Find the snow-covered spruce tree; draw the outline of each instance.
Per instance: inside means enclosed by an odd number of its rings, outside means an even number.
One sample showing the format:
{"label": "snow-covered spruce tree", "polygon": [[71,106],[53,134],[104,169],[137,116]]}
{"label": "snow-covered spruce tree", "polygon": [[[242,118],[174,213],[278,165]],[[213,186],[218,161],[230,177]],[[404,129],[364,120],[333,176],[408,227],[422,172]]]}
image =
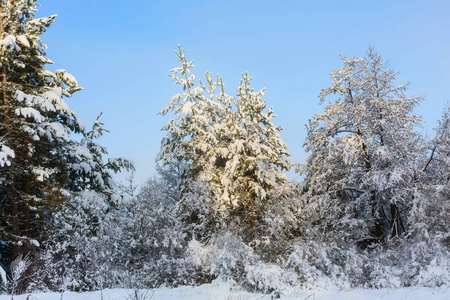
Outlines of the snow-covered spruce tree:
{"label": "snow-covered spruce tree", "polygon": [[319,212],[327,210],[325,219],[318,215],[316,222],[322,226],[321,231],[327,234],[335,226],[341,229],[339,235],[332,231],[332,235],[339,239],[350,235],[349,228],[352,228],[351,239],[367,239],[385,240],[403,234],[407,227],[407,211],[411,203],[414,186],[414,181],[421,140],[414,127],[420,124],[421,119],[411,112],[422,96],[408,97],[404,94],[408,84],[397,86],[394,83],[397,73],[387,68],[386,62],[370,47],[365,58],[353,57],[349,59],[343,56],[344,67],[334,70],[331,75],[332,85],[322,90],[319,95],[321,103],[332,94],[336,95],[335,100],[324,108],[324,112],[316,115],[309,123],[305,149],[311,153],[302,172],[306,175],[306,190],[307,206]]}
{"label": "snow-covered spruce tree", "polygon": [[[51,211],[59,209],[62,202],[81,196],[74,196],[72,192],[89,189],[101,192],[109,203],[115,198],[111,192],[111,171],[117,171],[123,167],[131,167],[130,163],[123,159],[114,160],[104,163],[98,154],[106,154],[106,150],[92,141],[99,135],[98,120],[92,131],[86,133],[83,123],[69,107],[64,98],[81,89],[74,77],[63,70],[52,72],[46,69],[46,65],[53,63],[45,55],[46,46],[39,37],[54,20],[55,16],[39,18],[33,17],[38,4],[33,0],[20,0],[12,1],[0,0],[0,12],[1,92],[0,97],[0,138],[1,142],[0,161],[0,239],[13,246],[13,256],[29,252],[39,245],[37,239],[43,240],[47,238],[51,240],[52,236],[43,236],[43,220],[51,221]],[[84,137],[82,142],[71,140],[70,133],[79,133]],[[56,231],[62,228],[54,227]]]}
{"label": "snow-covered spruce tree", "polygon": [[66,174],[65,157],[60,153],[68,143],[70,132],[83,132],[84,126],[62,98],[69,97],[75,92],[81,89],[74,78],[64,70],[52,72],[45,69],[46,65],[52,62],[45,57],[45,45],[39,37],[54,20],[55,16],[39,18],[34,18],[37,2],[32,0],[19,0],[13,1],[1,0],[0,5],[0,41],[1,63],[0,124],[1,149],[0,180],[1,213],[0,226],[0,239],[12,244],[14,255],[30,251],[30,245],[38,235],[37,220],[42,217],[44,192],[46,186],[62,186]]}
{"label": "snow-covered spruce tree", "polygon": [[[177,53],[182,66],[171,70],[172,80],[183,88],[184,93],[173,96],[168,106],[159,113],[164,115],[170,111],[176,116],[164,125],[163,130],[167,131],[167,137],[163,139],[160,152],[157,159],[165,165],[175,159],[184,161],[189,164],[188,177],[206,182],[211,187],[210,218],[216,229],[231,228],[244,231],[247,236],[255,237],[254,229],[263,223],[264,210],[270,204],[268,194],[278,185],[284,184],[287,179],[282,170],[286,170],[290,167],[286,144],[280,139],[279,132],[283,129],[271,123],[274,116],[272,109],[266,110],[266,102],[262,99],[263,91],[255,92],[250,87],[251,78],[245,73],[235,98],[224,92],[224,85],[221,78],[213,80],[210,73],[206,73],[206,85],[200,81],[198,86],[195,86],[195,77],[189,73],[194,64],[187,60],[183,51],[179,49]],[[184,208],[190,205],[181,200],[180,206]],[[282,201],[282,199],[271,199],[275,201]]]}

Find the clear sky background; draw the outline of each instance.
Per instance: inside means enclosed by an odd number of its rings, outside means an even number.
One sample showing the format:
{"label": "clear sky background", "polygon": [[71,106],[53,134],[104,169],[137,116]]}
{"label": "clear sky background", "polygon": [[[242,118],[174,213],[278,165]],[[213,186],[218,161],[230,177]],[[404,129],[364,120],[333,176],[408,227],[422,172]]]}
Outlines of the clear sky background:
{"label": "clear sky background", "polygon": [[[343,66],[338,54],[364,56],[368,46],[374,46],[385,60],[389,60],[391,68],[400,71],[398,83],[411,82],[407,95],[426,94],[426,99],[416,110],[426,121],[423,130],[430,134],[450,97],[450,1],[379,1],[263,1],[226,1],[98,0],[42,0],[38,16],[58,14],[58,18],[42,37],[48,46],[47,56],[56,63],[50,69],[65,69],[74,75],[85,90],[77,93],[67,101],[88,127],[103,110],[102,120],[111,132],[100,138],[99,143],[107,147],[112,157],[122,156],[132,159],[138,167],[135,176],[139,183],[154,175],[155,158],[164,133],[159,130],[169,118],[156,115],[159,110],[168,104],[169,97],[180,92],[167,75],[169,69],[179,66],[174,52],[179,44],[185,49],[188,59],[194,59],[196,78],[202,78],[206,70],[222,76],[228,94],[234,94],[243,71],[248,71],[253,78],[253,87],[258,90],[266,87],[265,99],[278,116],[273,122],[284,127],[282,138],[288,145],[292,162],[304,163],[307,156],[302,147],[306,135],[305,124],[314,114],[322,111],[317,96],[321,88],[327,87],[331,82],[329,75],[333,69]],[[291,179],[298,179],[298,175],[289,173]]]}

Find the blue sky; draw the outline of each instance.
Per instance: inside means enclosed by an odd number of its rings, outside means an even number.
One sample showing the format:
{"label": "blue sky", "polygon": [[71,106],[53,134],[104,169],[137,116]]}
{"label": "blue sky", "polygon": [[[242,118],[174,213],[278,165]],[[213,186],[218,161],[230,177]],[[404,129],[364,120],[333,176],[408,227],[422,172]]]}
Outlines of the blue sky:
{"label": "blue sky", "polygon": [[[374,46],[385,60],[389,60],[391,68],[399,70],[398,83],[411,82],[407,95],[426,94],[426,99],[415,111],[425,119],[424,132],[431,133],[445,106],[450,100],[450,1],[263,1],[182,1],[134,0],[130,1],[58,0],[42,0],[38,16],[58,14],[58,18],[43,37],[49,48],[47,54],[56,64],[49,69],[65,69],[74,75],[85,90],[76,94],[68,102],[89,127],[99,112],[103,111],[102,121],[111,132],[98,141],[109,149],[111,156],[123,156],[133,160],[137,166],[136,179],[141,182],[154,174],[154,161],[164,133],[159,130],[168,119],[155,114],[167,104],[170,97],[180,92],[167,75],[169,69],[178,66],[175,50],[179,43],[186,51],[187,57],[194,60],[196,77],[201,78],[206,70],[222,77],[229,94],[233,94],[244,70],[253,77],[253,88],[258,89],[266,87],[265,99],[278,116],[273,122],[284,127],[282,138],[288,145],[292,161],[303,163],[307,156],[302,147],[306,135],[305,124],[314,114],[322,111],[323,106],[319,105],[317,96],[321,88],[327,87],[331,82],[329,75],[332,69],[342,67],[339,54],[363,56],[369,46]],[[290,179],[297,179],[297,175],[290,173]]]}

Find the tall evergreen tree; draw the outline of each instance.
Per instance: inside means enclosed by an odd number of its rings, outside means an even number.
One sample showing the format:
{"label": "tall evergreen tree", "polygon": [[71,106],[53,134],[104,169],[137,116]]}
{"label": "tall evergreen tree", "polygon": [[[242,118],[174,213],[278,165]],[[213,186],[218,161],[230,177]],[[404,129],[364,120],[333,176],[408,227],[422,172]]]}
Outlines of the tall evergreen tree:
{"label": "tall evergreen tree", "polygon": [[0,134],[3,138],[2,147],[13,151],[14,155],[7,164],[3,165],[1,172],[2,180],[1,190],[2,202],[2,240],[11,241],[15,254],[28,250],[30,241],[37,235],[33,231],[33,222],[38,213],[44,193],[43,177],[54,185],[60,178],[61,171],[64,167],[64,159],[59,155],[61,146],[68,142],[70,132],[82,132],[85,127],[61,97],[69,97],[75,92],[81,89],[74,78],[64,70],[53,72],[46,70],[45,66],[52,62],[45,57],[45,45],[39,37],[54,20],[55,16],[39,18],[34,17],[37,5],[36,1],[24,0],[9,1],[1,0],[0,30],[1,34],[1,68],[2,72],[0,126]]}
{"label": "tall evergreen tree", "polygon": [[268,194],[276,185],[286,182],[286,175],[282,172],[290,167],[286,145],[278,135],[282,128],[273,124],[272,120],[275,116],[271,108],[266,111],[266,102],[262,99],[263,91],[254,92],[250,85],[251,77],[245,73],[235,98],[226,94],[222,79],[218,77],[214,81],[210,73],[206,72],[206,84],[200,81],[198,86],[195,86],[195,77],[189,73],[194,64],[186,59],[184,51],[180,49],[177,53],[182,66],[171,70],[172,80],[183,88],[184,93],[173,96],[168,106],[159,113],[164,115],[170,111],[176,116],[164,125],[163,130],[167,131],[167,137],[163,139],[161,149],[157,159],[166,165],[174,160],[180,160],[189,164],[188,176],[193,179],[199,179],[211,185],[213,195],[212,199],[213,217],[219,227],[242,223],[254,227],[269,199]]}
{"label": "tall evergreen tree", "polygon": [[[0,125],[0,239],[13,245],[14,255],[29,251],[32,244],[38,245],[36,239],[39,235],[39,221],[48,210],[47,206],[52,205],[64,198],[65,188],[74,191],[83,189],[108,190],[108,184],[98,185],[111,178],[107,170],[117,171],[123,167],[132,167],[127,161],[122,159],[101,163],[101,155],[107,151],[92,142],[99,135],[101,123],[97,120],[92,131],[86,132],[84,124],[70,108],[64,99],[81,89],[73,76],[61,69],[53,72],[46,69],[46,65],[53,63],[45,54],[46,44],[39,38],[52,23],[56,16],[35,18],[38,4],[35,0],[0,0],[0,40],[1,62]],[[84,138],[81,143],[70,139],[70,133],[80,133]],[[89,187],[77,179],[82,176],[91,178]]]}

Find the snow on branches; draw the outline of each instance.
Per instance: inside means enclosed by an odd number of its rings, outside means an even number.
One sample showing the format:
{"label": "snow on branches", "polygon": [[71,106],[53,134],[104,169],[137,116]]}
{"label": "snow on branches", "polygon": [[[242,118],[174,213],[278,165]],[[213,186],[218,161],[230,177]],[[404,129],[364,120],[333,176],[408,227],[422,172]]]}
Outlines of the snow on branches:
{"label": "snow on branches", "polygon": [[184,160],[190,164],[189,175],[206,182],[212,187],[213,198],[212,203],[215,213],[223,221],[231,214],[239,214],[242,222],[253,224],[266,203],[268,192],[277,185],[286,182],[287,178],[283,171],[288,170],[290,166],[286,144],[281,139],[279,133],[284,129],[273,124],[271,120],[275,117],[272,108],[267,109],[266,103],[262,98],[265,90],[255,92],[250,86],[251,77],[245,72],[238,88],[236,96],[231,96],[226,93],[222,78],[213,79],[210,72],[206,72],[206,82],[201,81],[196,85],[195,76],[189,74],[194,65],[186,59],[185,52],[181,48],[176,52],[182,67],[170,70],[172,80],[183,88],[183,93],[172,96],[168,106],[158,113],[165,116],[170,110],[175,116],[161,128],[167,132],[167,137],[162,140],[161,147],[157,160],[165,164],[173,160]]}

